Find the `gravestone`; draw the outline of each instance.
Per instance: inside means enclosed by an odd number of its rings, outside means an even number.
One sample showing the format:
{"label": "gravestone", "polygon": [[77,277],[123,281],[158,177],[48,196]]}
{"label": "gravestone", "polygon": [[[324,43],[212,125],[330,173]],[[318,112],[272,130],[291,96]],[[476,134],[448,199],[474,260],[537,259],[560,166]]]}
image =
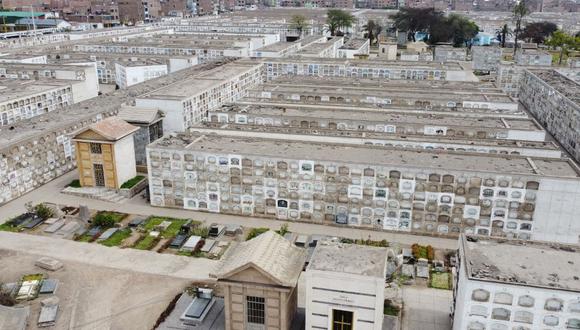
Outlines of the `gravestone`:
{"label": "gravestone", "polygon": [[90,219],[90,213],[88,207],[85,205],[80,205],[79,208],[79,217],[81,221],[88,223],[89,219]]}

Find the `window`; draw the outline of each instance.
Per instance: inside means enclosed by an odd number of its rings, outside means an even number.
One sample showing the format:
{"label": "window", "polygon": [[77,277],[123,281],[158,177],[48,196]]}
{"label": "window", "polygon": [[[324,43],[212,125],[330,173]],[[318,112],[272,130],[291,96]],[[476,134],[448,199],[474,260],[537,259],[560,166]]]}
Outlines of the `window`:
{"label": "window", "polygon": [[100,154],[102,153],[101,144],[95,143],[90,143],[90,147],[91,153],[96,154]]}
{"label": "window", "polygon": [[247,316],[247,322],[257,324],[265,324],[265,298],[260,297],[246,296]]}
{"label": "window", "polygon": [[333,310],[332,317],[332,330],[352,330],[353,328],[353,311]]}

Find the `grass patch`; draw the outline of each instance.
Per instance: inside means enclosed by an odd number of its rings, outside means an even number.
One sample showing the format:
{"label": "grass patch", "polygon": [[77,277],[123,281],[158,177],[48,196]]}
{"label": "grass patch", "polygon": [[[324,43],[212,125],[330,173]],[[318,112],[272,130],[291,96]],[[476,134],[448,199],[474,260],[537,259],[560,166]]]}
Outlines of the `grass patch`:
{"label": "grass patch", "polygon": [[0,231],[15,232],[19,232],[20,230],[21,229],[17,226],[14,226],[9,220],[8,222],[1,224],[0,225]]}
{"label": "grass patch", "polygon": [[191,234],[195,236],[199,236],[205,239],[206,238],[208,238],[209,234],[209,227],[205,226],[203,226],[197,225],[191,232]]}
{"label": "grass patch", "polygon": [[28,274],[23,276],[22,279],[23,283],[25,281],[39,281],[43,279],[44,277],[44,275],[42,274]]}
{"label": "grass patch", "polygon": [[130,236],[131,236],[132,230],[127,228],[125,229],[119,230],[115,232],[112,236],[105,240],[98,242],[101,244],[105,246],[111,247],[120,245],[124,240]]}
{"label": "grass patch", "polygon": [[68,187],[77,188],[81,188],[81,185],[79,180],[74,180],[70,182],[67,186]]}
{"label": "grass patch", "polygon": [[[154,230],[155,227],[159,225],[164,221],[170,221],[171,225],[165,230],[161,232],[161,237],[168,239],[173,238],[179,233],[181,226],[187,223],[188,219],[179,219],[173,218],[161,217],[151,216],[147,221],[143,227],[147,232]],[[200,224],[201,223],[193,221],[192,225]]]}
{"label": "grass patch", "polygon": [[144,179],[144,176],[138,175],[133,178],[125,182],[121,185],[121,189],[129,189],[133,187],[142,180]]}
{"label": "grass patch", "polygon": [[82,235],[76,239],[76,241],[81,242],[90,242],[92,238],[92,236],[85,234]]}
{"label": "grass patch", "polygon": [[249,240],[258,236],[268,231],[269,229],[270,228],[260,227],[258,228],[252,228],[248,234],[247,235],[246,240]]}
{"label": "grass patch", "polygon": [[159,242],[160,238],[161,237],[156,237],[149,235],[147,235],[141,239],[135,244],[133,248],[141,250],[149,250],[153,248]]}
{"label": "grass patch", "polygon": [[440,289],[450,290],[451,288],[450,282],[451,278],[450,273],[446,272],[432,272],[431,274],[430,287]]}

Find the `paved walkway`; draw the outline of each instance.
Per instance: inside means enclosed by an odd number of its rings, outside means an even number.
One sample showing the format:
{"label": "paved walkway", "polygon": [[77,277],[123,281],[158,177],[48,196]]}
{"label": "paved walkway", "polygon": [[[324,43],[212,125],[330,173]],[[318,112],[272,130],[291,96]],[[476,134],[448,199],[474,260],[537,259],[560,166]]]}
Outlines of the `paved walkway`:
{"label": "paved walkway", "polygon": [[404,303],[403,322],[403,330],[451,330],[451,320],[449,316],[450,311],[450,307],[452,303],[452,291],[412,286],[403,286],[403,299]]}
{"label": "paved walkway", "polygon": [[160,275],[195,280],[206,280],[219,261],[202,258],[193,258],[189,257],[155,253],[150,251],[144,251],[133,249],[121,249],[114,247],[107,247],[96,244],[83,243],[64,239],[18,233],[0,232],[0,250],[23,251],[30,254],[53,257],[64,262],[70,261],[88,263],[92,265],[156,275]]}
{"label": "paved walkway", "polygon": [[[108,210],[148,216],[153,215],[175,217],[190,218],[208,223],[233,224],[255,227],[267,227],[273,229],[279,229],[284,222],[270,219],[200,212],[188,210],[153,207],[146,203],[144,199],[139,196],[135,197],[127,203],[119,204],[84,198],[59,193],[65,186],[77,177],[76,171],[72,171],[29,193],[0,207],[0,223],[25,211],[25,203],[30,201],[35,204],[41,202],[49,202],[74,206],[81,204],[87,205],[90,209]],[[408,245],[415,243],[426,245],[431,245],[436,248],[457,249],[457,240],[400,233],[387,232],[359,229],[351,227],[339,227],[297,222],[287,222],[291,231],[299,233],[337,236],[355,239],[361,238],[379,240],[385,239],[390,242]]]}

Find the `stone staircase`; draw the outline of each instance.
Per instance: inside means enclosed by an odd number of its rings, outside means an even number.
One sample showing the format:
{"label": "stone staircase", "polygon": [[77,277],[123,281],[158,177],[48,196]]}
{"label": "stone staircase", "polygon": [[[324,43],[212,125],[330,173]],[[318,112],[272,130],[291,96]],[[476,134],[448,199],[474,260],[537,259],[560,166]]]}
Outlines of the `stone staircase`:
{"label": "stone staircase", "polygon": [[66,187],[62,192],[62,193],[81,197],[86,198],[99,200],[107,202],[116,203],[124,203],[128,199],[120,195],[117,191],[110,189],[106,188],[88,187],[77,188],[71,187]]}

